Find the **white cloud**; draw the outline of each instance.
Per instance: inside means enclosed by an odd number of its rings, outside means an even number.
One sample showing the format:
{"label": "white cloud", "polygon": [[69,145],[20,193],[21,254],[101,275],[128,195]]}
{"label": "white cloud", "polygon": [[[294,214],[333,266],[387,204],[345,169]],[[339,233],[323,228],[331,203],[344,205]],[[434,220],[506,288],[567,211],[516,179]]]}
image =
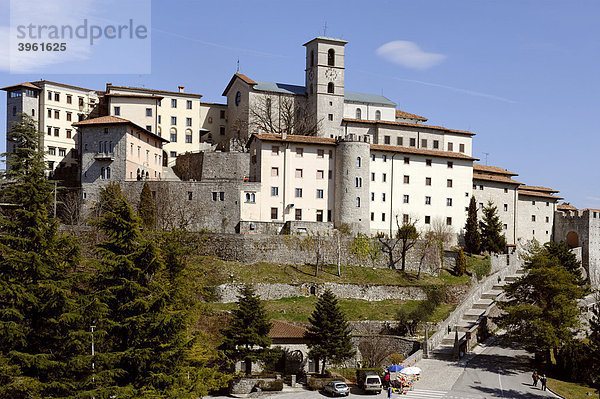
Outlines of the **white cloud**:
{"label": "white cloud", "polygon": [[415,42],[398,40],[389,42],[379,47],[376,51],[377,55],[391,62],[408,68],[417,69],[425,69],[430,68],[439,64],[447,57],[442,54],[424,52]]}

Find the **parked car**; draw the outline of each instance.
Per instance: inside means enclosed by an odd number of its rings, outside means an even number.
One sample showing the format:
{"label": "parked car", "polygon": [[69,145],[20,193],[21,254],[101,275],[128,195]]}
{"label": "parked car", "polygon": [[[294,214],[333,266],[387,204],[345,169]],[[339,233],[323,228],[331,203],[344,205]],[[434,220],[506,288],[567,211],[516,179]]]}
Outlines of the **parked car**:
{"label": "parked car", "polygon": [[323,390],[325,394],[329,394],[335,396],[348,396],[350,392],[350,389],[346,383],[342,381],[331,381],[325,385]]}
{"label": "parked car", "polygon": [[373,393],[380,394],[383,388],[381,380],[378,374],[374,370],[368,369],[357,369],[356,372],[357,384],[360,389],[367,393]]}

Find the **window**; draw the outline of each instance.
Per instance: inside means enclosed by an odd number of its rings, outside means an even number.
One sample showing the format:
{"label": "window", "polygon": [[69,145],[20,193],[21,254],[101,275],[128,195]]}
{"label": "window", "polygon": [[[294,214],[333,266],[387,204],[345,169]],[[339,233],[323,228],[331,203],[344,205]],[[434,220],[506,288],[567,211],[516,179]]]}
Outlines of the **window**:
{"label": "window", "polygon": [[219,197],[220,201],[224,201],[225,197],[225,193],[223,192],[219,192]]}
{"label": "window", "polygon": [[296,150],[296,156],[299,157],[303,157],[303,148],[299,147],[297,147]]}
{"label": "window", "polygon": [[279,146],[272,146],[272,147],[271,151],[272,155],[279,155]]}
{"label": "window", "polygon": [[105,179],[105,169],[103,166],[101,169],[101,179]]}
{"label": "window", "polygon": [[506,188],[504,188],[504,193],[508,193],[508,189]]}
{"label": "window", "polygon": [[409,195],[405,195],[407,194],[403,195],[403,203],[409,203]]}
{"label": "window", "polygon": [[421,147],[423,148],[427,148],[427,139],[421,139]]}
{"label": "window", "polygon": [[479,203],[479,209],[483,209],[483,203]]}
{"label": "window", "polygon": [[382,160],[383,162],[387,162],[387,156],[386,155],[382,155]]}
{"label": "window", "polygon": [[152,109],[150,108],[146,108],[146,115],[147,117],[151,117],[152,115]]}
{"label": "window", "polygon": [[371,161],[374,162],[376,158],[375,154],[371,154]]}
{"label": "window", "polygon": [[72,121],[72,113],[68,112],[66,114],[66,120],[68,121]]}
{"label": "window", "polygon": [[478,186],[480,187],[480,190],[484,190],[484,186],[482,185]]}
{"label": "window", "polygon": [[452,161],[448,161],[447,163],[447,167],[449,168],[453,168],[453,163]]}
{"label": "window", "polygon": [[323,199],[324,197],[324,193],[323,189],[317,189],[316,192],[316,198],[319,199]]}
{"label": "window", "polygon": [[382,202],[385,202],[386,200],[386,193],[382,193]]}
{"label": "window", "polygon": [[549,206],[549,202],[546,202],[546,206]]}
{"label": "window", "polygon": [[278,176],[279,174],[279,168],[277,167],[272,167],[271,170],[271,176]]}
{"label": "window", "polygon": [[448,151],[453,151],[453,143],[449,142],[448,145]]}
{"label": "window", "polygon": [[373,192],[371,192],[371,201],[374,201],[375,199],[375,193]]}
{"label": "window", "polygon": [[300,198],[302,198],[302,188],[295,188],[295,197]]}
{"label": "window", "polygon": [[[323,210],[316,210],[316,221],[319,222],[323,222]],[[329,218],[329,215],[328,216]]]}
{"label": "window", "polygon": [[360,197],[356,197],[356,207],[360,207],[361,205],[361,201]]}
{"label": "window", "polygon": [[72,95],[66,95],[66,100],[67,104],[72,104]]}
{"label": "window", "polygon": [[324,150],[322,149],[318,149],[317,152],[317,157],[320,158],[324,158]]}
{"label": "window", "polygon": [[[188,200],[192,200],[193,198],[193,192],[189,191],[187,192],[188,196]],[[248,194],[246,194],[246,198],[248,199]]]}
{"label": "window", "polygon": [[503,207],[505,212],[508,211],[508,204],[504,204]]}
{"label": "window", "polygon": [[355,115],[355,119],[361,119],[361,110],[362,109],[358,108],[357,107]]}
{"label": "window", "polygon": [[319,179],[324,179],[324,171],[322,170],[317,170],[316,173],[316,178]]}
{"label": "window", "polygon": [[225,119],[226,115],[225,110],[220,110],[220,119]]}
{"label": "window", "polygon": [[278,196],[278,187],[271,187],[271,196]]}
{"label": "window", "polygon": [[549,218],[547,215],[545,219],[546,223],[549,223]]}
{"label": "window", "polygon": [[360,188],[358,187],[362,187],[362,178],[360,177],[356,177],[355,180],[355,187]]}
{"label": "window", "polygon": [[115,106],[114,109],[113,113],[114,113],[115,116],[120,116],[120,108],[119,106]]}
{"label": "window", "polygon": [[410,221],[409,215],[407,214],[403,214],[403,224],[408,224]]}
{"label": "window", "polygon": [[381,120],[381,113],[378,109],[375,113],[375,120]]}
{"label": "window", "polygon": [[386,216],[385,212],[384,214],[383,212],[381,215],[381,221],[384,222],[385,222]]}
{"label": "window", "polygon": [[56,110],[54,112],[54,118],[56,119],[60,119],[60,111]]}
{"label": "window", "polygon": [[386,136],[388,135],[384,136],[384,144],[388,144],[389,145],[391,141],[389,140],[391,140],[390,136]]}
{"label": "window", "polygon": [[332,178],[332,170],[328,170],[328,179],[331,180]]}
{"label": "window", "polygon": [[66,137],[68,138],[72,138],[72,131],[71,129],[67,129],[66,132]]}
{"label": "window", "polygon": [[146,125],[146,127],[145,127],[147,131],[151,132],[152,130],[152,126],[150,125]]}
{"label": "window", "polygon": [[329,49],[328,52],[328,58],[327,65],[330,66],[335,66],[335,50],[333,49]]}
{"label": "window", "polygon": [[453,183],[452,179],[447,179],[447,187],[451,188],[452,186],[453,188]]}
{"label": "window", "polygon": [[534,222],[536,221],[536,216],[534,215],[531,216],[531,221]]}
{"label": "window", "polygon": [[177,142],[177,130],[175,128],[171,128],[170,131],[170,141],[173,142]]}
{"label": "window", "polygon": [[161,121],[161,115],[158,115],[157,117],[158,119],[157,121],[160,125]]}
{"label": "window", "polygon": [[[48,91],[48,100],[52,100],[52,92]],[[21,96],[21,92],[19,90],[18,95],[19,96]],[[14,92],[12,93],[11,94],[11,98],[13,93],[17,94],[16,93],[18,92]],[[16,98],[16,95],[15,96]]]}
{"label": "window", "polygon": [[327,93],[332,94],[334,93],[334,84],[333,82],[329,82],[327,88]]}
{"label": "window", "polygon": [[333,114],[329,113],[331,114],[328,114],[328,119],[329,121],[333,121],[334,119]]}
{"label": "window", "polygon": [[302,178],[303,176],[303,169],[295,169],[295,177],[298,178]]}
{"label": "window", "polygon": [[433,143],[433,149],[439,149],[439,142],[438,140],[434,140]]}
{"label": "window", "polygon": [[397,137],[397,144],[398,146],[402,146],[403,144],[403,137]]}
{"label": "window", "polygon": [[54,147],[48,147],[48,154],[51,155],[56,155],[56,148]]}
{"label": "window", "polygon": [[532,205],[535,205],[536,204],[535,200],[532,200]]}
{"label": "window", "polygon": [[278,208],[271,208],[271,219],[277,219],[278,217]]}
{"label": "window", "polygon": [[190,117],[186,118],[186,126],[191,127],[192,125],[192,118],[188,118]]}
{"label": "window", "polygon": [[410,158],[408,157],[404,157],[404,164],[409,164],[410,162]]}
{"label": "window", "polygon": [[302,220],[302,209],[295,209],[295,220],[299,220],[298,221]]}
{"label": "window", "polygon": [[410,138],[410,147],[415,147],[416,145],[416,139],[414,138]]}
{"label": "window", "polygon": [[431,218],[430,216],[425,216],[425,224],[430,224]]}
{"label": "window", "polygon": [[446,225],[451,226],[452,224],[452,219],[451,217],[447,217],[446,220]]}
{"label": "window", "polygon": [[375,174],[373,171],[371,174],[371,181],[375,181]]}
{"label": "window", "polygon": [[60,129],[58,128],[54,128],[54,136],[58,137],[59,135],[59,131]]}
{"label": "window", "polygon": [[508,228],[507,224],[503,224],[503,230],[507,230],[507,226]]}
{"label": "window", "polygon": [[374,212],[371,212],[370,216],[370,220],[373,221],[374,221]]}
{"label": "window", "polygon": [[448,206],[452,206],[452,198],[447,198],[446,205]]}
{"label": "window", "polygon": [[60,102],[60,94],[58,93],[54,93],[54,100],[58,102],[59,100]]}
{"label": "window", "polygon": [[460,153],[464,153],[465,151],[465,145],[461,143],[460,145],[459,143],[459,151]]}
{"label": "window", "polygon": [[430,196],[426,196],[425,199],[425,204],[427,205],[431,205],[431,198]]}
{"label": "window", "polygon": [[427,177],[426,176],[425,181],[426,186],[431,186],[432,179],[430,178],[432,177]]}
{"label": "window", "polygon": [[177,108],[177,99],[171,99],[171,108]]}
{"label": "window", "polygon": [[78,99],[78,103],[79,107],[83,107],[84,105],[84,99],[83,97],[79,97]]}
{"label": "window", "polygon": [[430,166],[432,166],[432,160],[430,159],[426,159],[426,166],[432,167]]}
{"label": "window", "polygon": [[387,175],[385,174],[387,173],[383,173],[382,176],[382,182],[386,182]]}
{"label": "window", "polygon": [[177,117],[173,116],[171,116],[171,125],[176,125],[177,123]]}
{"label": "window", "polygon": [[192,143],[192,134],[191,130],[188,129],[186,132],[185,141],[187,143]]}

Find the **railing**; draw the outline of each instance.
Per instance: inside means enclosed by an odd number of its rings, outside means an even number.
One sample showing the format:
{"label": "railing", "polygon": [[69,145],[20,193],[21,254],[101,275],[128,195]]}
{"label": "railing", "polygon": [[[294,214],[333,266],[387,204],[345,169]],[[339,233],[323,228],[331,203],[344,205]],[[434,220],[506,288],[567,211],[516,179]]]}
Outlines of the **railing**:
{"label": "railing", "polygon": [[99,160],[106,160],[113,161],[114,159],[114,152],[107,153],[105,152],[98,152],[94,154],[94,159]]}

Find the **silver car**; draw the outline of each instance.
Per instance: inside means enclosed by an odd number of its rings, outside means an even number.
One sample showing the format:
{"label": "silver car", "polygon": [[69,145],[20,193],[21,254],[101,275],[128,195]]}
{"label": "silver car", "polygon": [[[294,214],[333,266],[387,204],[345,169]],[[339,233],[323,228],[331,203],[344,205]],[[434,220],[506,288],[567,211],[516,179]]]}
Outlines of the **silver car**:
{"label": "silver car", "polygon": [[329,394],[335,396],[348,396],[350,392],[350,389],[345,382],[341,381],[331,381],[325,385],[323,390],[325,394]]}

